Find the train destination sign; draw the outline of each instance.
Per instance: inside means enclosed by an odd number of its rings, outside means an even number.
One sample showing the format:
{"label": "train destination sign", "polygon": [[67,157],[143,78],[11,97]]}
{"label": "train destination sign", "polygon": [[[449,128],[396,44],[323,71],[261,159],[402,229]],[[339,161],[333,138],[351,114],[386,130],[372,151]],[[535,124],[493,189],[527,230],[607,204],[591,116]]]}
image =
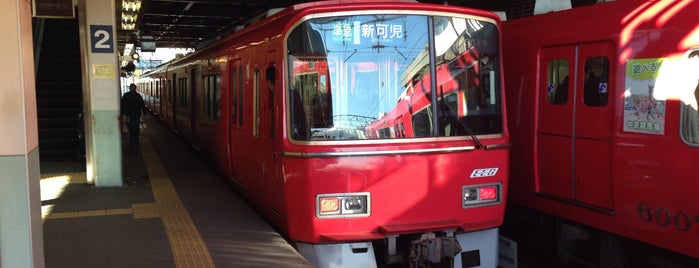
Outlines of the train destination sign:
{"label": "train destination sign", "polygon": [[32,0],[32,12],[34,17],[53,18],[74,18],[74,11],[73,0]]}

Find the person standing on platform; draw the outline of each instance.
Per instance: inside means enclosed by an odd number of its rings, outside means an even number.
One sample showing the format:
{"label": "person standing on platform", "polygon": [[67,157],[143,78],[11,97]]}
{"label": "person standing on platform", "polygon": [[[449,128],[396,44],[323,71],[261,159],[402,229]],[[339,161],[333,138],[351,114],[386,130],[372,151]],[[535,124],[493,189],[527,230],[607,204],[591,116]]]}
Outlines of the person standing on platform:
{"label": "person standing on platform", "polygon": [[130,91],[124,94],[121,101],[121,115],[123,119],[125,117],[130,139],[129,141],[137,144],[139,140],[140,130],[140,126],[141,116],[146,114],[146,109],[144,101],[141,95],[136,91],[137,87],[133,82],[129,87]]}

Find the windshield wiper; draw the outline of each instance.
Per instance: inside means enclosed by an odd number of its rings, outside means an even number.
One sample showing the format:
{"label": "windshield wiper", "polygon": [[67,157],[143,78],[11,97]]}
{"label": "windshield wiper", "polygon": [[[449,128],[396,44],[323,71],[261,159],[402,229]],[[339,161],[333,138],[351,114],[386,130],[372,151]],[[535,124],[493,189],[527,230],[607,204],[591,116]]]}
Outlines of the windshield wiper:
{"label": "windshield wiper", "polygon": [[460,118],[456,120],[458,121],[458,123],[465,129],[474,142],[475,144],[476,149],[480,149],[484,147],[483,146],[479,139],[478,139],[476,134],[473,131],[468,125],[467,123],[463,121],[464,119],[465,118]]}

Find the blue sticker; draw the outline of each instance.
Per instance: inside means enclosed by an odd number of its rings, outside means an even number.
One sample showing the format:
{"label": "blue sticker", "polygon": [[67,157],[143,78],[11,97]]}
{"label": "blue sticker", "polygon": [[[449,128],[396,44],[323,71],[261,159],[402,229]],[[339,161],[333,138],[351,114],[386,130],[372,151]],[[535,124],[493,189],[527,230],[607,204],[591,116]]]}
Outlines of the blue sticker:
{"label": "blue sticker", "polygon": [[608,93],[608,84],[606,83],[600,83],[598,88],[598,92],[602,94],[607,93]]}

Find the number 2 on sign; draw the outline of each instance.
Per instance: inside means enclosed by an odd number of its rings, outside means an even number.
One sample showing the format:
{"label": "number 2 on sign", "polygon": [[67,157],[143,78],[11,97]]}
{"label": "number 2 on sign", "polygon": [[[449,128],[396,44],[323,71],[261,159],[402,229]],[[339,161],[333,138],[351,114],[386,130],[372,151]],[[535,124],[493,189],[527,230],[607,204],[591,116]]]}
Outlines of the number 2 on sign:
{"label": "number 2 on sign", "polygon": [[110,37],[110,33],[105,30],[98,30],[94,32],[94,37],[99,38],[100,38],[95,44],[95,48],[105,49],[109,49],[110,47],[109,41]]}

